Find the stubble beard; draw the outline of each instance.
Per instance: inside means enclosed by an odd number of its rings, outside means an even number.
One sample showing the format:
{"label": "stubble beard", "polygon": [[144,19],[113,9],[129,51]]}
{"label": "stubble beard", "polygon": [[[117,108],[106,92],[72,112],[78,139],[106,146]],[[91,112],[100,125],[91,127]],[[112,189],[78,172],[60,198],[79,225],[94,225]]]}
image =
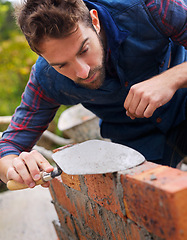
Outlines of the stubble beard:
{"label": "stubble beard", "polygon": [[[88,78],[84,79],[79,79],[75,82],[82,87],[89,89],[93,89],[92,90],[100,88],[103,84],[105,79],[105,69],[104,65],[102,66],[100,66],[96,68],[95,69],[90,71]],[[97,75],[93,81],[89,83],[85,83],[85,80],[88,79],[94,75],[95,74],[99,75],[98,76]]]}
{"label": "stubble beard", "polygon": [[[103,85],[105,78],[105,60],[104,49],[104,45],[100,37],[97,34],[100,45],[100,46],[102,50],[102,63],[101,65],[94,68],[95,69],[90,70],[89,75],[86,79],[78,78],[76,82],[76,84],[77,84],[85,88],[94,90],[98,89]],[[83,81],[90,78],[95,74],[99,75],[90,83],[86,83]]]}

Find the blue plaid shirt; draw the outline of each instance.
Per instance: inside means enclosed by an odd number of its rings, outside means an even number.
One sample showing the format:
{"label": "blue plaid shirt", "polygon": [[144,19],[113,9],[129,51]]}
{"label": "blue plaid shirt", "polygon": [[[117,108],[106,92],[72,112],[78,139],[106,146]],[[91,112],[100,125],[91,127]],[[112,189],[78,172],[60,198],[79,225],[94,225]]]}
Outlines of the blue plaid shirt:
{"label": "blue plaid shirt", "polygon": [[[54,117],[60,105],[60,103],[50,96],[46,96],[44,89],[39,85],[35,77],[35,66],[33,66],[28,83],[23,94],[20,106],[16,109],[15,113],[12,118],[11,122],[8,128],[4,133],[2,138],[0,142],[0,156],[2,157],[6,155],[13,154],[19,155],[21,151],[30,151],[43,132],[43,131],[47,129],[49,123]],[[184,46],[187,50],[187,6],[185,0],[162,0],[158,1],[154,0],[146,0],[145,3],[149,11],[150,15],[162,33],[176,43],[176,44]],[[72,102],[73,105],[79,102]]]}

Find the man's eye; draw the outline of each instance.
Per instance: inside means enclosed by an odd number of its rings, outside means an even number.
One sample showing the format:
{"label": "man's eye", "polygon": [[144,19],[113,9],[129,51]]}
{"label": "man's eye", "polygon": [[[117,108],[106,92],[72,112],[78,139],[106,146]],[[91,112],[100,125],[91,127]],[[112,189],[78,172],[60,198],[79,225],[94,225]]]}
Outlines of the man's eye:
{"label": "man's eye", "polygon": [[65,65],[66,64],[63,64],[57,67],[60,69],[63,68]]}
{"label": "man's eye", "polygon": [[81,55],[87,52],[88,50],[88,48],[84,49],[81,53],[80,51],[80,55]]}

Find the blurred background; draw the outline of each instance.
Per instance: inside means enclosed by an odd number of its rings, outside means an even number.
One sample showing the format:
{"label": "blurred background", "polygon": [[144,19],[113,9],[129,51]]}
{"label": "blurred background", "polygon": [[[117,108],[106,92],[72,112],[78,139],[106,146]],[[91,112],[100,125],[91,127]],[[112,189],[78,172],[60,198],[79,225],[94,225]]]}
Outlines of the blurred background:
{"label": "blurred background", "polygon": [[37,59],[37,55],[30,50],[26,41],[16,25],[13,13],[14,11],[12,2],[0,0],[0,87],[0,97],[1,101],[0,108],[0,115],[12,115],[16,107],[19,105],[21,93],[23,92],[25,86],[28,79],[31,67]]}
{"label": "blurred background", "polygon": [[[37,55],[31,51],[23,35],[16,24],[14,16],[14,9],[15,5],[20,3],[22,0],[12,0],[8,1],[4,0],[0,0],[0,104],[0,116],[11,116],[14,112],[15,108],[20,104],[21,96],[29,77],[30,71],[32,66],[35,62],[37,58]],[[57,120],[62,111],[67,107],[62,106],[59,110],[55,119],[52,125],[51,130],[60,136],[61,132],[56,127]],[[0,132],[4,131],[7,126],[2,124],[0,126]]]}

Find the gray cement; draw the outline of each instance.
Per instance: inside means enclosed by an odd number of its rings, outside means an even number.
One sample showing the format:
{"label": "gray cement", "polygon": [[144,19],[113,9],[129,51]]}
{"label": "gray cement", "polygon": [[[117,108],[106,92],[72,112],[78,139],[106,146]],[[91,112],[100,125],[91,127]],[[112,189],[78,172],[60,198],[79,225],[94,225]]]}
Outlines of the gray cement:
{"label": "gray cement", "polygon": [[58,219],[56,212],[52,203],[51,202],[51,196],[48,188],[43,188],[40,186],[38,186],[33,189],[28,189],[16,191],[7,191],[0,194],[0,240],[53,240],[57,240],[57,236],[53,226],[52,221]]}

